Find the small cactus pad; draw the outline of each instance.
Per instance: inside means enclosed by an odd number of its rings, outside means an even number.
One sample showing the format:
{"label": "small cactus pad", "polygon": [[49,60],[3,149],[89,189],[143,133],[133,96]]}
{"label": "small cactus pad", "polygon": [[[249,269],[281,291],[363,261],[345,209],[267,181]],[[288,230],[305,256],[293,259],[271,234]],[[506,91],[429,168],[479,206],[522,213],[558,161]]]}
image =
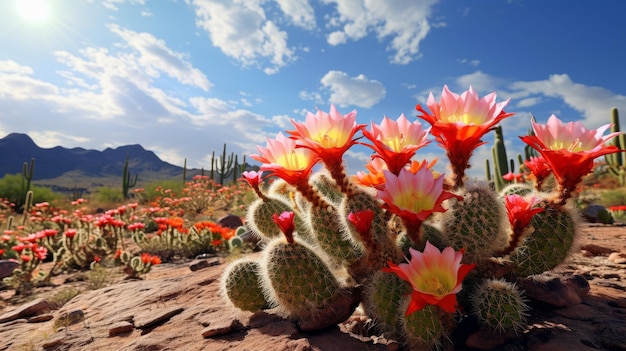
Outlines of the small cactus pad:
{"label": "small cactus pad", "polygon": [[553,208],[547,208],[542,212],[534,215],[531,221],[531,225],[534,229],[531,235],[525,239],[519,247],[509,256],[514,265],[515,272],[521,276],[526,276],[543,273],[554,268],[565,260],[570,251],[575,239],[577,231],[577,216],[572,210],[568,210],[564,208],[557,209]]}
{"label": "small cactus pad", "polygon": [[226,269],[223,275],[223,289],[233,305],[242,310],[254,312],[264,309],[271,307],[265,297],[261,287],[259,275],[260,269],[259,262],[248,259],[241,259],[231,263]]}
{"label": "small cactus pad", "polygon": [[521,293],[514,284],[500,279],[496,280],[492,279],[484,280],[471,297],[473,313],[481,324],[500,334],[519,333],[526,327],[526,314],[528,308]]}
{"label": "small cactus pad", "polygon": [[464,248],[466,251],[463,258],[464,262],[478,262],[486,259],[499,250],[503,249],[510,238],[507,229],[508,221],[504,204],[500,198],[484,184],[479,183],[467,186],[466,190],[461,193],[463,201],[452,201],[452,207],[443,215],[444,231],[444,242],[457,250]]}
{"label": "small cactus pad", "polygon": [[385,273],[379,270],[373,276],[366,286],[364,297],[364,303],[367,313],[376,321],[383,332],[392,332],[397,329],[400,321],[399,316],[403,315],[400,310],[400,302],[403,296],[410,294],[411,290],[410,285],[395,274]]}
{"label": "small cactus pad", "polygon": [[298,239],[291,243],[282,238],[278,238],[269,243],[264,253],[263,264],[263,273],[265,282],[264,289],[267,295],[292,316],[306,318],[308,314],[314,313],[335,298],[340,288],[339,283],[324,261],[306,244]]}

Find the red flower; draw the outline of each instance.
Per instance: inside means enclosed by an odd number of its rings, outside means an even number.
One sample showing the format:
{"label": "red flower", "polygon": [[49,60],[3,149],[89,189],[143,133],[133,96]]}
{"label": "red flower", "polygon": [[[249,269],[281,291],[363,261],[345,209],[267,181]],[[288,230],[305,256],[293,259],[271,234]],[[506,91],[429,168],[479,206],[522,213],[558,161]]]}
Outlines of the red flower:
{"label": "red flower", "polygon": [[361,236],[361,237],[366,238],[370,236],[369,233],[370,229],[374,216],[374,212],[370,209],[360,211],[356,212],[350,212],[347,218],[355,227],[357,231]]}
{"label": "red flower", "polygon": [[371,132],[366,130],[362,131],[363,135],[371,141],[373,145],[364,144],[373,149],[376,153],[371,158],[380,158],[384,160],[388,168],[393,174],[398,175],[401,169],[405,167],[418,149],[426,145],[430,142],[427,138],[429,130],[424,130],[419,122],[409,122],[403,114],[395,121],[394,121],[385,116],[381,125],[371,124]]}
{"label": "red flower", "polygon": [[519,233],[530,224],[532,217],[536,214],[544,211],[544,208],[539,207],[533,208],[541,200],[538,198],[532,198],[529,202],[523,197],[517,194],[513,194],[505,196],[505,204],[509,221],[515,233]]}
{"label": "red flower", "polygon": [[432,114],[425,111],[420,105],[415,106],[417,110],[423,113],[420,117],[432,125],[431,132],[441,147],[445,149],[455,176],[455,188],[462,186],[465,171],[469,166],[469,160],[474,150],[485,142],[480,139],[503,119],[512,115],[504,111],[504,107],[508,104],[509,100],[496,104],[496,96],[495,92],[480,98],[474,89],[470,86],[469,90],[464,92],[460,96],[450,91],[447,86],[444,86],[440,102],[436,102],[432,94],[428,96],[427,105]]}
{"label": "red flower", "polygon": [[600,156],[623,151],[613,145],[607,146],[606,142],[621,133],[612,133],[603,137],[603,133],[610,127],[609,123],[595,130],[589,130],[584,127],[581,122],[571,122],[565,123],[558,119],[555,115],[551,115],[546,124],[542,125],[532,121],[532,125],[535,135],[519,137],[526,143],[540,153],[548,164],[561,188],[562,195],[565,199],[569,197],[568,193],[574,190],[583,177],[591,171],[594,165],[593,160]]}
{"label": "red flower", "polygon": [[278,225],[280,229],[286,237],[292,237],[294,232],[295,228],[294,220],[295,214],[294,212],[289,212],[285,211],[279,216],[278,214],[274,214],[272,218],[274,222]]}
{"label": "red flower", "polygon": [[71,239],[75,237],[77,233],[77,229],[73,228],[69,228],[71,229],[67,229],[64,234],[65,234],[66,237]]}

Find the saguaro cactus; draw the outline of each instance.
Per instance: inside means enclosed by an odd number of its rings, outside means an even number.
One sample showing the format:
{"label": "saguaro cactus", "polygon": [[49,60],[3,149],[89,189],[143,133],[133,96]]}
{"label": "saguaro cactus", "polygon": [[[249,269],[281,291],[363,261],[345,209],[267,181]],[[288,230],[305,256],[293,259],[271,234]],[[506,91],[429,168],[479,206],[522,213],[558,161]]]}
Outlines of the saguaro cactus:
{"label": "saguaro cactus", "polygon": [[130,173],[128,165],[129,161],[129,158],[127,154],[123,168],[122,177],[122,190],[123,198],[126,199],[129,197],[128,193],[129,189],[133,188],[136,184],[138,179],[138,174],[135,175],[133,179],[131,176],[131,171]]}
{"label": "saguaro cactus", "polygon": [[[607,163],[609,173],[616,177],[617,177],[621,186],[626,185],[626,169],[625,165],[626,161],[626,152],[622,152],[618,153],[608,154],[604,156]],[[618,109],[614,107],[611,110],[611,132],[620,132],[619,116]],[[622,150],[626,147],[626,135],[622,134],[614,138],[611,145],[613,145]]]}

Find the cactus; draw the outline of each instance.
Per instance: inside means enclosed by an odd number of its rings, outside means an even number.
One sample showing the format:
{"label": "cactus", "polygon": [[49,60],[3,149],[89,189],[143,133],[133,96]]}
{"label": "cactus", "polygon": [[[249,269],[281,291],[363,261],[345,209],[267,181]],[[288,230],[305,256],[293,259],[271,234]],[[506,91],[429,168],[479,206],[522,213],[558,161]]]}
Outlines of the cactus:
{"label": "cactus", "polygon": [[531,223],[534,230],[510,256],[510,259],[513,263],[515,267],[515,272],[522,277],[541,273],[553,269],[563,262],[568,255],[571,249],[578,231],[578,215],[573,209],[548,207],[544,211],[533,216]]}
{"label": "cactus", "polygon": [[[609,173],[618,179],[620,186],[626,186],[626,152],[619,152],[605,155],[605,160],[607,164],[607,168]],[[619,116],[618,109],[614,107],[611,110],[611,133],[620,132]],[[626,148],[626,137],[623,133],[612,140],[611,145],[623,150]]]}
{"label": "cactus", "polygon": [[237,177],[238,166],[237,157],[233,152],[227,155],[226,150],[226,144],[225,142],[221,156],[215,157],[215,151],[212,152],[211,162],[210,179],[215,181],[224,186],[224,182],[229,175],[232,175],[234,181],[236,181]]}
{"label": "cactus", "polygon": [[467,262],[478,262],[486,259],[499,250],[505,247],[508,240],[508,234],[505,229],[508,224],[505,214],[504,205],[495,193],[490,190],[486,184],[477,182],[473,185],[469,184],[462,193],[463,200],[454,202],[451,207],[443,216],[442,222],[444,223],[443,242],[457,249],[467,249],[463,259]]}
{"label": "cactus", "polygon": [[367,285],[365,292],[364,306],[369,316],[373,318],[382,332],[393,333],[397,331],[401,321],[402,311],[400,305],[402,298],[410,293],[411,286],[394,274],[385,273],[377,271]]}
{"label": "cactus", "polygon": [[185,157],[184,161],[182,177],[183,183],[184,185],[186,182],[187,166],[187,160]]}
{"label": "cactus", "polygon": [[28,205],[26,200],[28,192],[31,192],[32,181],[33,179],[35,162],[35,158],[31,158],[30,163],[24,161],[22,173],[21,195],[16,201],[16,207],[19,212],[28,212],[28,209],[25,207]]}
{"label": "cactus", "polygon": [[[552,199],[559,195],[557,190],[540,194],[524,183],[507,184],[501,177],[525,161],[520,153],[515,160],[507,158],[502,128],[496,127],[491,159],[486,162],[486,176],[495,184],[468,179],[460,179],[458,173],[446,179],[431,176],[427,168],[412,164],[402,171],[403,182],[393,183],[390,179],[369,188],[352,182],[343,174],[344,165],[324,164],[334,172],[324,168],[309,175],[309,169],[274,171],[286,180],[277,180],[266,190],[257,192],[259,198],[248,207],[246,225],[263,239],[265,245],[260,261],[246,261],[225,273],[223,281],[232,283],[224,294],[235,306],[250,311],[271,307],[295,319],[302,330],[316,330],[344,320],[349,316],[336,311],[350,311],[346,306],[361,302],[367,315],[373,322],[373,329],[399,341],[407,350],[450,349],[451,336],[460,320],[471,314],[463,323],[478,324],[504,336],[525,332],[528,309],[523,293],[513,283],[519,279],[554,269],[569,255],[578,233],[578,216],[569,203],[555,203]],[[301,146],[330,158],[343,151],[340,147],[320,150],[307,139]],[[518,197],[504,198],[511,194],[533,197],[532,204],[522,203]],[[387,171],[369,169],[377,179],[390,176]],[[441,188],[428,190],[429,178]],[[527,159],[536,154],[529,149],[523,154]],[[277,164],[264,165],[266,170],[276,170]],[[288,159],[299,167],[300,159]],[[400,145],[404,138],[396,135],[397,141]],[[402,191],[414,186],[416,191]],[[457,164],[465,161],[458,155]],[[300,139],[295,131],[291,138]],[[255,296],[243,295],[242,290]]]}
{"label": "cactus", "polygon": [[262,275],[265,283],[263,288],[268,299],[272,303],[287,311],[289,315],[297,319],[306,318],[327,306],[336,298],[340,290],[340,284],[325,261],[307,244],[297,239],[290,243],[281,237],[275,239],[269,243],[264,253]]}
{"label": "cactus", "polygon": [[134,187],[137,183],[138,178],[138,174],[135,175],[133,179],[131,176],[131,173],[128,168],[129,160],[129,156],[127,155],[123,166],[122,177],[122,194],[124,199],[129,199],[129,190]]}
{"label": "cactus", "polygon": [[227,295],[229,299],[234,305],[242,310],[254,312],[269,308],[270,304],[266,299],[261,286],[260,277],[260,271],[261,265],[256,261],[247,258],[243,258],[230,263],[224,273],[222,283],[222,291]]}
{"label": "cactus", "polygon": [[471,302],[473,313],[479,322],[499,334],[516,334],[522,331],[526,326],[527,311],[530,309],[526,304],[523,295],[515,285],[502,279],[486,279],[481,285],[471,296]]}
{"label": "cactus", "polygon": [[[436,306],[426,306],[426,307],[408,316],[400,317],[402,327],[402,331],[404,340],[411,350],[420,350],[439,349],[443,342],[444,332],[444,328],[443,321]],[[405,297],[399,312],[404,313],[409,302],[409,297]]]}

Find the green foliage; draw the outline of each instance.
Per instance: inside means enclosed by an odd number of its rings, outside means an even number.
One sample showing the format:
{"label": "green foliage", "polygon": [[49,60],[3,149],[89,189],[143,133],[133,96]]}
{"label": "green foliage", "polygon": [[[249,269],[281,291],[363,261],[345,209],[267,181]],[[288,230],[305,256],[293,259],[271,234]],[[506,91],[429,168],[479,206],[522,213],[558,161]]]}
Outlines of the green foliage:
{"label": "green foliage", "polygon": [[292,316],[298,318],[308,318],[310,314],[327,306],[338,294],[340,285],[330,268],[309,246],[297,240],[293,243],[289,243],[283,238],[277,238],[268,244],[262,264],[265,283],[264,289],[271,302],[285,309]]}
{"label": "green foliage", "polygon": [[[3,198],[15,204],[24,204],[25,198],[25,194],[22,193],[22,175],[18,174],[13,175],[7,174],[2,178],[0,178],[0,198]],[[60,200],[65,197],[61,194],[57,193],[48,188],[39,186],[31,186],[31,190],[33,191],[33,198],[35,202],[52,202]]]}
{"label": "green foliage", "polygon": [[123,195],[118,189],[111,187],[100,187],[93,193],[92,197],[94,201],[111,207],[116,206],[114,205],[120,203],[124,200]]}
{"label": "green foliage", "polygon": [[[607,163],[609,173],[618,179],[621,186],[626,186],[626,152],[619,152],[605,155],[605,159]],[[620,127],[618,110],[614,107],[611,111],[611,133],[621,132]],[[626,136],[622,133],[612,139],[609,143],[614,146],[622,150],[626,149]]]}
{"label": "green foliage", "polygon": [[144,190],[142,193],[142,200],[149,203],[157,201],[162,198],[164,194],[164,190],[169,190],[170,196],[174,197],[181,193],[185,185],[178,180],[160,180],[158,181],[150,182],[144,186]]}
{"label": "green foliage", "polygon": [[606,207],[615,206],[626,205],[626,187],[621,187],[623,188],[619,188],[613,189],[600,191],[599,196],[600,198],[598,203]]}

